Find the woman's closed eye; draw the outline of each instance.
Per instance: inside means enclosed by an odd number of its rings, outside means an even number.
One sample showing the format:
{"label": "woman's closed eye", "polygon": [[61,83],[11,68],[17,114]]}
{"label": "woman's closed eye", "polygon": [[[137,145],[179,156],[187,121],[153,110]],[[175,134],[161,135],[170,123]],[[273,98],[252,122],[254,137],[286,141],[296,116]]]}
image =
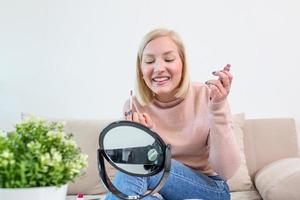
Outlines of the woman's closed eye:
{"label": "woman's closed eye", "polygon": [[165,62],[172,62],[176,59],[165,59]]}
{"label": "woman's closed eye", "polygon": [[[147,57],[149,58],[145,58],[144,61],[145,64],[152,64],[156,62],[156,59],[155,58]],[[170,56],[163,58],[164,61],[169,63],[170,62],[176,61],[174,60],[177,58],[172,57],[168,57]]]}
{"label": "woman's closed eye", "polygon": [[156,62],[155,61],[155,59],[151,58],[146,58],[144,61],[144,63],[149,64]]}
{"label": "woman's closed eye", "polygon": [[146,64],[150,64],[154,63],[154,60],[148,60],[150,61],[145,61]]}

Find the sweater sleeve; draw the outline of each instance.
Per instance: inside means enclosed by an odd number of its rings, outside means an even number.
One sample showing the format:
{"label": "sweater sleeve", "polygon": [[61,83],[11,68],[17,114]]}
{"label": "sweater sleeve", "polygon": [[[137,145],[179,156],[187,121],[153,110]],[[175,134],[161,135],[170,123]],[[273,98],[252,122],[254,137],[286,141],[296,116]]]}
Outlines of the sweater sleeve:
{"label": "sweater sleeve", "polygon": [[220,176],[224,179],[227,180],[233,176],[239,167],[241,162],[240,153],[238,145],[235,137],[233,131],[232,118],[228,104],[229,103],[225,100],[219,103],[213,103],[209,102],[209,120],[210,124],[209,143],[209,161],[214,171]]}

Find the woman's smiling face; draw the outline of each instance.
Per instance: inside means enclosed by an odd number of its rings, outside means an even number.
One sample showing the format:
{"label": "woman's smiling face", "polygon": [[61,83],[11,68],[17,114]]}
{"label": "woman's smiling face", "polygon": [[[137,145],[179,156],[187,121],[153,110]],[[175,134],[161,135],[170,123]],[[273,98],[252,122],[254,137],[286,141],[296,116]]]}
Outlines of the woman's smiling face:
{"label": "woman's smiling face", "polygon": [[162,36],[164,37],[159,37],[149,42],[146,46],[143,51],[142,57],[141,68],[143,78],[147,86],[156,94],[156,98],[164,102],[167,102],[175,99],[175,95],[181,81],[182,73],[183,66],[182,61],[179,55],[177,46],[170,37],[166,36]]}

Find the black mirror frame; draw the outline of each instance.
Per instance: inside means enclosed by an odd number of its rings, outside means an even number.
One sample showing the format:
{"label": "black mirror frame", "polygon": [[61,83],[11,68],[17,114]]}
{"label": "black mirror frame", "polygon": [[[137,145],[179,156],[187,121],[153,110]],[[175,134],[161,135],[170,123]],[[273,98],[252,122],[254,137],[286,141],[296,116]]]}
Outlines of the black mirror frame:
{"label": "black mirror frame", "polygon": [[[155,133],[148,128],[138,123],[136,123],[129,121],[118,121],[110,124],[102,130],[101,135],[100,133],[99,142],[100,150],[104,150],[104,146],[103,141],[106,134],[112,129],[116,127],[124,125],[129,126],[131,126],[142,130],[146,132],[154,138],[159,143],[160,147],[162,147],[163,154],[163,158],[164,160],[166,159],[165,154],[164,155],[166,145],[160,137]],[[164,166],[165,165],[162,165],[158,168],[156,169],[152,172],[144,175],[140,174],[132,173],[124,170],[118,166],[109,158],[105,152],[102,153],[102,154],[105,159],[115,168],[119,170],[124,173],[134,176],[139,176],[143,177],[150,176],[154,175],[161,171]]]}
{"label": "black mirror frame", "polygon": [[[159,135],[141,124],[129,121],[121,120],[122,121],[117,121],[110,124],[103,129],[100,134],[99,139],[99,147],[97,154],[98,167],[98,171],[102,181],[106,188],[110,191],[115,195],[122,199],[129,200],[136,199],[140,199],[157,192],[161,189],[166,181],[170,171],[171,165],[171,149],[170,145],[166,145],[162,139],[158,136]],[[162,148],[164,159],[164,164],[150,173],[145,175],[128,172],[119,167],[112,162],[108,157],[105,152],[103,148],[103,143],[104,137],[108,131],[114,128],[122,125],[131,126],[138,128],[143,130],[156,139],[159,143]],[[110,180],[107,175],[104,162],[104,158],[114,167],[124,173],[134,176],[139,176],[141,177],[146,176],[150,176],[154,175],[158,173],[163,169],[164,170],[162,176],[161,180],[159,181],[157,185],[152,191],[148,191],[145,195],[137,195],[131,196],[124,194],[115,187]]]}

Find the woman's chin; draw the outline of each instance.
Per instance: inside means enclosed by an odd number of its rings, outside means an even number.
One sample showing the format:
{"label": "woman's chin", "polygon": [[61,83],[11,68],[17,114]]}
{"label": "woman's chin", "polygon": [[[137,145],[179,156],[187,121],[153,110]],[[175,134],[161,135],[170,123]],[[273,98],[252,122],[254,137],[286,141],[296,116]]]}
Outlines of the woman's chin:
{"label": "woman's chin", "polygon": [[156,90],[155,93],[157,96],[170,96],[171,92],[170,90],[162,89],[158,90]]}

